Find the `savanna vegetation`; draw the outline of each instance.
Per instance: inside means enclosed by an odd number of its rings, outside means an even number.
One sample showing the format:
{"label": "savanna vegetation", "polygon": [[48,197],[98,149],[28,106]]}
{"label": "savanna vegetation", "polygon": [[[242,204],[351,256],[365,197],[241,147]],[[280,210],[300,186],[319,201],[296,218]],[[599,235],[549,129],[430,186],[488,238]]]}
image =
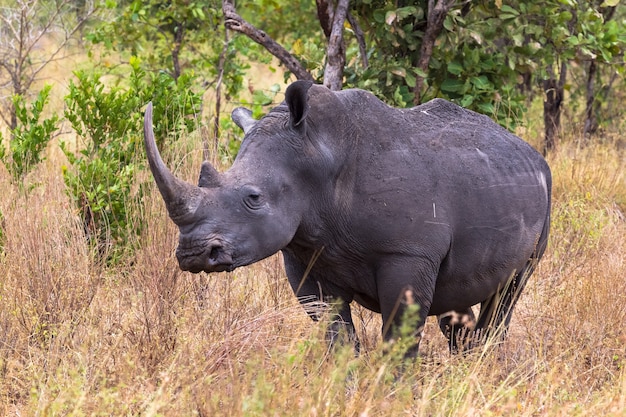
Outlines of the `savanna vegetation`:
{"label": "savanna vegetation", "polygon": [[[0,190],[0,414],[9,416],[106,415],[178,416],[261,415],[363,416],[386,415],[626,415],[626,140],[624,58],[626,10],[618,1],[468,2],[438,0],[410,2],[373,1],[291,2],[272,0],[205,2],[126,1],[0,0]],[[361,86],[395,106],[407,106],[440,96],[493,117],[544,152],[554,174],[552,232],[548,250],[518,304],[507,340],[464,355],[450,355],[435,320],[428,320],[418,360],[403,364],[401,347],[383,347],[378,316],[355,306],[362,355],[356,358],[350,345],[328,352],[323,323],[312,323],[296,300],[286,280],[279,255],[230,273],[192,275],[179,270],[174,254],[178,236],[147,170],[141,141],[142,111],[149,100],[155,104],[155,131],[162,151],[178,175],[195,183],[201,161],[208,158],[225,170],[236,154],[241,134],[228,119],[233,105],[248,105],[257,117],[282,100],[285,83],[298,78],[310,78],[334,88]]]}

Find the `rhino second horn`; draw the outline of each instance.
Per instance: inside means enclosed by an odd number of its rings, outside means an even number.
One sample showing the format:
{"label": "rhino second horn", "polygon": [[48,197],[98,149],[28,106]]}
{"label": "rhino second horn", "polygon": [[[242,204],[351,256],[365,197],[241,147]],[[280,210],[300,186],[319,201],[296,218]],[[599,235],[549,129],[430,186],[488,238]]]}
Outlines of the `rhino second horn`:
{"label": "rhino second horn", "polygon": [[156,183],[166,205],[170,217],[175,220],[192,213],[196,210],[200,202],[201,197],[199,188],[177,178],[173,175],[162,160],[155,141],[152,122],[153,107],[151,101],[146,108],[144,119],[144,141],[150,168]]}
{"label": "rhino second horn", "polygon": [[253,126],[255,125],[256,121],[252,115],[252,111],[246,108],[242,107],[237,107],[232,111],[231,116],[232,119],[238,127],[239,127],[245,132],[243,133],[248,133]]}
{"label": "rhino second horn", "polygon": [[220,186],[219,174],[216,169],[212,166],[210,162],[204,161],[202,164],[198,184],[199,187],[208,188],[215,188]]}

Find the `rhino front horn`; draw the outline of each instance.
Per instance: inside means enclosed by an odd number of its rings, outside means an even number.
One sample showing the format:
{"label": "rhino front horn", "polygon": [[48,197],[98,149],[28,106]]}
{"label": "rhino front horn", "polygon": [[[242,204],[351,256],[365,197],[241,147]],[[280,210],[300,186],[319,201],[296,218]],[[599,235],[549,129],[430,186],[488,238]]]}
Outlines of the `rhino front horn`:
{"label": "rhino front horn", "polygon": [[152,122],[153,107],[151,101],[146,108],[144,119],[144,141],[150,168],[156,183],[166,205],[169,215],[175,223],[179,223],[175,220],[182,220],[186,215],[194,213],[200,203],[201,197],[201,192],[199,188],[177,178],[173,175],[162,160],[155,141]]}

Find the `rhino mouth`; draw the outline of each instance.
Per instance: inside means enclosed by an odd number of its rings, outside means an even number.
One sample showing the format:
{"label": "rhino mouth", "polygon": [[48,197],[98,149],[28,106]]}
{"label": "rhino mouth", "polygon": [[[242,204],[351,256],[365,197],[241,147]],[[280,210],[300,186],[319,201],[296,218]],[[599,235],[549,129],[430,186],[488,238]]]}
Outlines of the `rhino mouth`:
{"label": "rhino mouth", "polygon": [[231,272],[235,269],[234,265],[230,264],[220,264],[215,266],[208,269],[204,269],[203,271],[207,273],[218,272]]}
{"label": "rhino mouth", "polygon": [[218,272],[231,272],[235,267],[232,255],[222,245],[214,245],[203,250],[199,253],[183,249],[179,247],[176,254],[179,262],[179,265],[182,270],[194,273],[198,273],[203,271],[207,273]]}

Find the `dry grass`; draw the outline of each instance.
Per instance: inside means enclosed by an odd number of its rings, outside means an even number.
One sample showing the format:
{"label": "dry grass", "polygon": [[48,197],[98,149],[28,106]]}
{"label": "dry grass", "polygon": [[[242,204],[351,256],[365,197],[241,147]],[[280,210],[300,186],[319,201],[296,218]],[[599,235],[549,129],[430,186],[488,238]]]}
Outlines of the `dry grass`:
{"label": "dry grass", "polygon": [[231,274],[195,275],[179,272],[173,252],[178,236],[154,190],[145,201],[144,214],[154,221],[141,239],[142,247],[131,267],[106,268],[96,263],[84,240],[78,219],[63,191],[63,183],[52,163],[43,166],[28,179],[37,186],[26,195],[10,184],[7,173],[0,174],[0,209],[4,216],[5,243],[0,268],[0,415],[194,415],[205,416],[228,415],[363,415],[619,415],[626,410],[625,352],[626,292],[626,203],[625,154],[606,144],[582,149],[565,145],[549,158],[554,174],[553,230],[549,250],[519,303],[507,342],[471,355],[451,357],[434,321],[429,321],[420,360],[398,373],[394,355],[381,355],[379,318],[359,308],[356,315],[365,354],[355,359],[350,347],[328,355],[321,325],[312,324],[291,294],[278,256]]}

